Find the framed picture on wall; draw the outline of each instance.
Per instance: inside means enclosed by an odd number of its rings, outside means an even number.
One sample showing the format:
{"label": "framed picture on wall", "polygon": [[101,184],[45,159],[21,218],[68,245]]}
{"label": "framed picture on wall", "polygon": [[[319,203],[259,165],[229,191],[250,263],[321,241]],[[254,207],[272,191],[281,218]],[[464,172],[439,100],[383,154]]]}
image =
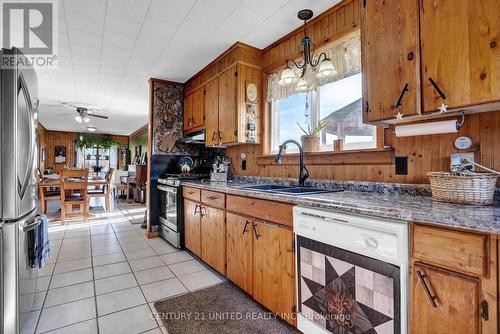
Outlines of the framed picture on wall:
{"label": "framed picture on wall", "polygon": [[41,151],[41,161],[44,162],[46,161],[46,150],[44,147]]}
{"label": "framed picture on wall", "polygon": [[64,146],[56,146],[55,149],[54,162],[57,163],[66,163],[66,147]]}

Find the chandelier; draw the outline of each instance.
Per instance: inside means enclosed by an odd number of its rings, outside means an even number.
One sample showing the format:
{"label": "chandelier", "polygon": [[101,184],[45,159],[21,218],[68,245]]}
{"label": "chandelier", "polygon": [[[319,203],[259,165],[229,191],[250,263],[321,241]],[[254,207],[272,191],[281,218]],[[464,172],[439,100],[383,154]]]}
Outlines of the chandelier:
{"label": "chandelier", "polygon": [[[290,87],[295,85],[295,90],[301,92],[308,90],[309,85],[305,78],[305,75],[309,67],[316,71],[316,78],[321,79],[333,77],[337,73],[332,61],[327,56],[325,52],[323,52],[316,57],[314,53],[315,46],[311,39],[307,34],[307,21],[313,17],[313,13],[310,9],[299,10],[297,17],[304,22],[304,36],[298,49],[302,59],[298,62],[291,60],[286,60],[286,67],[282,70],[278,84],[282,86]],[[297,77],[295,70],[297,69],[301,71],[300,77]]]}

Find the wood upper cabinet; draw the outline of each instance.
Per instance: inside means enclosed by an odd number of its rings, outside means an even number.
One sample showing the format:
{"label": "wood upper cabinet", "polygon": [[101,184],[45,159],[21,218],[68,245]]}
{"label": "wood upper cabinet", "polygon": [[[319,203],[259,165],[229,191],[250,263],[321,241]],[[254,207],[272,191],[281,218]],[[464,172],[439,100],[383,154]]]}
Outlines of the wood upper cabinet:
{"label": "wood upper cabinet", "polygon": [[254,265],[253,296],[257,301],[272,311],[282,316],[285,321],[293,324],[294,322],[291,316],[295,310],[295,279],[293,239],[293,231],[279,225],[255,220],[253,223],[254,234],[253,249]]}
{"label": "wood upper cabinet", "polygon": [[192,93],[186,96],[184,102],[184,131],[197,130],[204,126],[205,118],[205,88],[201,87],[196,90]]}
{"label": "wood upper cabinet", "polygon": [[193,100],[193,95],[191,94],[184,98],[184,115],[183,126],[183,130],[186,131],[190,130],[192,127],[192,120]]}
{"label": "wood upper cabinet", "polygon": [[411,281],[411,333],[420,334],[462,333],[475,334],[480,334],[479,300],[481,289],[481,280],[452,272],[415,263],[413,270]]}
{"label": "wood upper cabinet", "polygon": [[227,213],[226,235],[227,251],[227,262],[226,277],[252,296],[253,293],[253,233],[252,222],[250,218],[237,215],[231,213]]}
{"label": "wood upper cabinet", "polygon": [[184,229],[185,247],[191,251],[196,255],[201,257],[201,240],[200,217],[200,204],[190,200],[184,199]]}
{"label": "wood upper cabinet", "polygon": [[[464,0],[460,1],[442,0],[422,0],[420,17],[421,21],[422,63],[422,80],[424,112],[435,112],[443,102],[451,108],[458,108],[500,100],[500,2],[496,0]],[[439,95],[440,89],[445,96]]]}
{"label": "wood upper cabinet", "polygon": [[219,106],[218,115],[219,122],[218,122],[220,141],[221,144],[229,144],[237,141],[237,118],[239,109],[237,103],[237,79],[238,74],[237,65],[231,67],[220,74],[218,81],[219,100],[218,103]]}
{"label": "wood upper cabinet", "polygon": [[209,207],[202,205],[200,210],[201,222],[201,258],[207,263],[221,273],[225,275],[226,256],[225,229],[224,210]]}
{"label": "wood upper cabinet", "polygon": [[[361,1],[362,51],[363,90],[363,116],[365,122],[371,122],[392,119],[398,111],[406,115],[413,115],[418,113],[420,109],[420,79],[418,1],[412,0],[389,1],[383,0],[367,0]],[[397,110],[396,105],[401,95],[400,106]]]}
{"label": "wood upper cabinet", "polygon": [[216,78],[207,83],[205,86],[205,124],[206,134],[205,140],[206,146],[213,146],[219,144],[219,139],[218,135],[219,127],[219,80],[220,79]]}

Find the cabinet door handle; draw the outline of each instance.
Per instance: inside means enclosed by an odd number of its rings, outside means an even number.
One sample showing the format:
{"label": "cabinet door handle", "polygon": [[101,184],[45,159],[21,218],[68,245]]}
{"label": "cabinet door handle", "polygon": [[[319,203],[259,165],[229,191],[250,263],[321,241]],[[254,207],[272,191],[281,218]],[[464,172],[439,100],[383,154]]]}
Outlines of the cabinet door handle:
{"label": "cabinet door handle", "polygon": [[218,134],[219,140],[222,140],[223,136],[222,137],[222,132],[220,131],[218,131]]}
{"label": "cabinet door handle", "polygon": [[257,228],[257,224],[253,223],[254,234],[255,234],[256,240],[258,240],[259,239],[261,235],[258,233]]}
{"label": "cabinet door handle", "polygon": [[218,196],[209,196],[208,199],[210,200],[214,200],[218,198]]}
{"label": "cabinet door handle", "polygon": [[421,271],[417,271],[417,276],[431,304],[433,308],[437,308],[437,303],[436,305],[435,299],[437,299],[437,297],[432,295],[428,286],[425,280],[425,276]]}
{"label": "cabinet door handle", "polygon": [[200,205],[200,217],[202,218],[206,216],[207,216],[206,209],[206,208]]}
{"label": "cabinet door handle", "polygon": [[262,224],[270,227],[277,228],[281,225],[277,224],[276,224],[264,221],[263,223],[262,221]]}
{"label": "cabinet door handle", "polygon": [[395,107],[396,109],[400,107],[402,105],[402,101],[405,94],[405,93],[409,91],[409,85],[410,84],[406,83],[396,103]]}
{"label": "cabinet door handle", "polygon": [[[194,214],[198,214],[196,213],[200,212],[201,214],[201,206],[198,204],[196,204],[195,207]],[[199,212],[198,210],[199,209],[200,209]]]}
{"label": "cabinet door handle", "polygon": [[214,129],[211,141],[213,142],[215,139],[216,132]]}
{"label": "cabinet door handle", "polygon": [[246,220],[242,233],[243,234],[244,234],[249,231],[247,229],[248,224],[252,223],[248,220]]}
{"label": "cabinet door handle", "polygon": [[445,100],[447,98],[446,96],[437,83],[430,77],[429,76],[429,80],[431,84],[443,100]]}

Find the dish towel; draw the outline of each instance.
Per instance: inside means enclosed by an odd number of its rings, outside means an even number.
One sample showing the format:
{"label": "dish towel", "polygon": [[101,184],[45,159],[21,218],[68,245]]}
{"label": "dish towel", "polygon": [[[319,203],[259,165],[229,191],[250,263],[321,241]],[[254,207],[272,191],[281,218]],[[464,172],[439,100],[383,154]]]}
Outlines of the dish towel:
{"label": "dish towel", "polygon": [[46,215],[41,215],[35,219],[40,219],[40,225],[36,228],[35,237],[34,262],[32,265],[33,268],[42,268],[45,264],[51,257],[51,251],[49,242],[48,229],[48,221]]}

